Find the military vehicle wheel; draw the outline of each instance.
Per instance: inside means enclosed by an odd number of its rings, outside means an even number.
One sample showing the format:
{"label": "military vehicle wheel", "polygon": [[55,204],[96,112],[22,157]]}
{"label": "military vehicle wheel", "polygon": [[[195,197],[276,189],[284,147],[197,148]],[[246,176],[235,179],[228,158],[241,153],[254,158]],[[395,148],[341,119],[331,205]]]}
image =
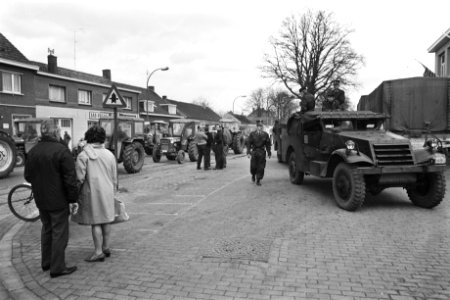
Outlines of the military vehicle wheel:
{"label": "military vehicle wheel", "polygon": [[354,211],[363,205],[365,197],[365,191],[366,193],[365,183],[363,175],[358,173],[355,168],[345,163],[340,163],[334,171],[333,178],[333,193],[338,206],[343,209],[350,211]]}
{"label": "military vehicle wheel", "polygon": [[17,152],[16,158],[16,162],[15,167],[20,167],[24,166],[25,162],[25,156],[23,152]]}
{"label": "military vehicle wheel", "polygon": [[413,204],[420,207],[425,208],[432,208],[440,204],[444,197],[446,188],[445,175],[441,172],[437,173],[428,173],[420,174],[416,186],[406,188],[408,196]]}
{"label": "military vehicle wheel", "polygon": [[277,151],[277,159],[279,163],[282,163],[282,156],[280,151]]}
{"label": "military vehicle wheel", "polygon": [[291,183],[295,184],[300,185],[303,183],[304,177],[304,172],[299,171],[297,170],[296,161],[296,157],[295,152],[292,152],[289,156],[289,174]]}
{"label": "military vehicle wheel", "polygon": [[123,155],[123,161],[124,167],[128,174],[129,173],[135,173],[139,172],[142,168],[144,163],[145,156],[145,152],[144,148],[141,143],[137,142],[134,142],[129,145],[125,147]]}
{"label": "military vehicle wheel", "polygon": [[183,150],[179,150],[177,155],[176,158],[177,162],[180,164],[182,164],[184,162],[185,158],[185,152]]}
{"label": "military vehicle wheel", "polygon": [[245,144],[245,140],[243,135],[242,133],[238,133],[234,135],[232,144],[233,150],[235,154],[242,154],[244,149]]}
{"label": "military vehicle wheel", "polygon": [[155,146],[155,147],[152,152],[152,158],[155,163],[160,162],[161,156],[161,151],[159,147]]}
{"label": "military vehicle wheel", "polygon": [[198,157],[198,150],[197,146],[194,142],[190,142],[188,146],[188,153],[190,161],[197,161]]}
{"label": "military vehicle wheel", "polygon": [[8,136],[0,133],[0,178],[7,177],[13,170],[15,166],[16,162],[16,149],[14,141]]}

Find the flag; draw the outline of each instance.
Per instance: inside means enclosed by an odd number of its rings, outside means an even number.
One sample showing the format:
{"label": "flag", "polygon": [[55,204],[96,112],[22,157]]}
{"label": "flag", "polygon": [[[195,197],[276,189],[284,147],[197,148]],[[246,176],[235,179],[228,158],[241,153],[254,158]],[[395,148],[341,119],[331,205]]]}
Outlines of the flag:
{"label": "flag", "polygon": [[424,68],[425,69],[423,75],[423,77],[437,77],[436,74],[423,64],[420,62],[419,62]]}

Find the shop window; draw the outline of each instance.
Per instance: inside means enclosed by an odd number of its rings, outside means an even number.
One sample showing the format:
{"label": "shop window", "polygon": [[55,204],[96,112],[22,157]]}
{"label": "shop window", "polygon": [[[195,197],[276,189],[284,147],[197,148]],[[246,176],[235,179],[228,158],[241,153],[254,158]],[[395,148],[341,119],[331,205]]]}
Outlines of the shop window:
{"label": "shop window", "polygon": [[66,92],[65,87],[58,86],[54,85],[50,85],[49,88],[49,100],[52,101],[57,102],[61,102],[65,103],[66,101]]}
{"label": "shop window", "polygon": [[82,105],[91,105],[92,103],[92,92],[87,90],[78,90],[78,103]]}
{"label": "shop window", "polygon": [[2,92],[16,94],[21,94],[21,75],[16,73],[2,72]]}
{"label": "shop window", "polygon": [[71,120],[69,119],[61,119],[61,127],[71,127]]}

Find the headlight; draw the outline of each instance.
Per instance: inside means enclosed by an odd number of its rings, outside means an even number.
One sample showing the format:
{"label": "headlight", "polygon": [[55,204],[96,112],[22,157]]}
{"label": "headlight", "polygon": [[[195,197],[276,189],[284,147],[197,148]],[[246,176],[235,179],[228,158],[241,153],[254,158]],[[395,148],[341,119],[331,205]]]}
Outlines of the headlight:
{"label": "headlight", "polygon": [[351,140],[347,140],[345,143],[347,150],[355,150],[355,143]]}
{"label": "headlight", "polygon": [[446,157],[445,155],[440,153],[437,153],[433,155],[434,164],[446,164]]}
{"label": "headlight", "polygon": [[424,147],[428,147],[432,150],[436,149],[438,145],[438,143],[436,139],[435,138],[431,138],[429,139],[425,142]]}

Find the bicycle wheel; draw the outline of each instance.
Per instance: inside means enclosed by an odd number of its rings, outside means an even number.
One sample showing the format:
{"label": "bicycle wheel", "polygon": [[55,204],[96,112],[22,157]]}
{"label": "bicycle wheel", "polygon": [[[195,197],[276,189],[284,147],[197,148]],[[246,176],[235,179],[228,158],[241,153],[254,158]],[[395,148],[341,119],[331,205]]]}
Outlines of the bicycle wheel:
{"label": "bicycle wheel", "polygon": [[19,184],[12,188],[8,195],[8,205],[12,213],[17,217],[22,220],[32,222],[38,220],[40,216],[39,211],[35,203],[31,185],[27,184]]}

